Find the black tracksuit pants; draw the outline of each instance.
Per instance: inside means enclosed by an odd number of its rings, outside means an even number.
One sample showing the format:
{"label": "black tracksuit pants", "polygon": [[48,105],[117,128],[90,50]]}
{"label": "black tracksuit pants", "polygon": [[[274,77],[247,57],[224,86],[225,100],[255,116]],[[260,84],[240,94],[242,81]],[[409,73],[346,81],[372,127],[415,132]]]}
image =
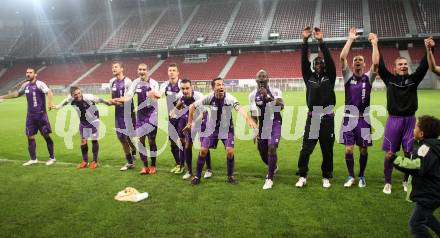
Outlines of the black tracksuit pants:
{"label": "black tracksuit pants", "polygon": [[305,130],[303,139],[302,146],[298,163],[298,170],[296,174],[302,177],[307,177],[308,167],[310,157],[319,139],[323,158],[321,167],[322,173],[323,178],[333,178],[333,149],[335,140],[334,131],[334,116],[326,116],[322,117],[319,124],[319,117],[315,116],[313,118],[313,124],[312,121],[312,117],[313,116],[309,115],[306,122]]}

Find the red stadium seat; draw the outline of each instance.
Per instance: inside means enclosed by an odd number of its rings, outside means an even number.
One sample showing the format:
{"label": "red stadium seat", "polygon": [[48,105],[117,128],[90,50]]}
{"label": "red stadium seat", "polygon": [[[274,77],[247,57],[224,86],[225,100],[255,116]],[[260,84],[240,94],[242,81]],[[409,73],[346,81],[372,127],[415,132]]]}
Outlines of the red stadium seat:
{"label": "red stadium seat", "polygon": [[42,71],[38,74],[38,78],[43,80],[46,84],[51,85],[62,85],[66,86],[72,83],[96,64],[96,62],[92,61],[86,61],[88,62],[65,63],[53,64],[49,65]]}
{"label": "red stadium seat", "polygon": [[[104,83],[108,83],[112,77],[112,71],[111,67],[113,61],[109,60],[100,65],[99,67],[78,84],[89,84]],[[137,68],[138,64],[142,63],[146,63],[150,68],[156,64],[158,60],[155,58],[133,58],[129,59],[122,59],[124,66],[124,71],[126,76],[133,80],[138,77],[137,74]]]}
{"label": "red stadium seat", "polygon": [[177,63],[179,66],[180,78],[187,78],[191,80],[210,80],[218,76],[228,60],[230,56],[224,55],[210,55],[207,62],[201,63],[184,63],[184,57],[176,57],[168,58],[154,73],[151,77],[159,81],[164,81],[168,79],[167,72],[168,65],[172,63]]}
{"label": "red stadium seat", "polygon": [[225,78],[228,79],[254,79],[258,70],[263,69],[267,71],[271,78],[298,78],[302,77],[301,75],[300,60],[300,54],[299,50],[294,52],[281,52],[274,53],[270,52],[266,53],[244,53],[239,55],[236,61]]}
{"label": "red stadium seat", "polygon": [[12,80],[15,80],[19,78],[25,78],[26,70],[28,66],[27,64],[17,64],[13,66],[7,69],[7,70],[0,78],[0,85],[2,85]]}

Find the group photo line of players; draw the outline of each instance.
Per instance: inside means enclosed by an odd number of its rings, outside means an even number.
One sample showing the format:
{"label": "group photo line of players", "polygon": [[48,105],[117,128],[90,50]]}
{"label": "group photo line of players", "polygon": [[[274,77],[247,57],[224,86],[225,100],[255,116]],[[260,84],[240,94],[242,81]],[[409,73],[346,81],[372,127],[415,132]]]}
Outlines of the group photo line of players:
{"label": "group photo line of players", "polygon": [[[233,184],[237,183],[234,173],[234,127],[232,117],[232,108],[245,119],[248,126],[255,130],[254,140],[261,158],[268,168],[263,190],[272,188],[278,160],[277,149],[281,139],[282,111],[285,105],[281,91],[269,85],[269,74],[263,68],[256,73],[256,89],[249,94],[250,112],[245,111],[236,98],[225,91],[223,78],[216,78],[211,81],[212,92],[206,95],[194,90],[190,79],[179,79],[179,66],[171,63],[168,67],[168,81],[160,85],[157,81],[149,77],[147,64],[139,64],[137,69],[139,77],[133,81],[124,75],[124,63],[116,60],[112,65],[113,77],[110,81],[111,99],[106,100],[91,94],[82,93],[81,88],[74,86],[70,87],[70,95],[56,106],[53,100],[53,93],[43,81],[37,80],[36,68],[29,67],[26,71],[26,82],[22,84],[19,90],[0,97],[1,100],[26,96],[28,108],[26,122],[26,131],[30,159],[23,166],[37,164],[35,135],[40,131],[47,144],[49,159],[45,165],[55,164],[54,143],[50,135],[52,131],[46,109],[46,94],[49,110],[58,110],[70,104],[78,112],[82,161],[77,167],[95,169],[98,165],[100,119],[97,103],[115,107],[115,124],[116,134],[125,154],[126,164],[119,169],[125,171],[134,168],[137,152],[143,164],[140,175],[156,174],[158,109],[158,99],[165,97],[168,115],[168,135],[175,166],[169,172],[182,175],[184,180],[190,179],[192,186],[201,183],[202,171],[206,163],[207,168],[203,178],[210,178],[212,173],[210,149],[216,149],[219,139],[224,144],[227,163],[227,182]],[[417,96],[417,87],[429,70],[440,75],[440,67],[436,65],[433,53],[435,43],[432,37],[425,39],[426,54],[415,71],[409,75],[407,58],[398,57],[394,63],[394,72],[389,72],[379,51],[377,34],[369,33],[368,38],[372,48],[372,67],[366,70],[364,55],[354,56],[350,67],[347,59],[352,43],[357,39],[356,28],[351,28],[347,41],[340,55],[341,67],[345,90],[345,110],[341,128],[341,144],[345,144],[345,158],[348,174],[343,187],[351,187],[357,179],[354,170],[354,147],[359,146],[359,160],[358,187],[366,187],[365,171],[368,159],[368,147],[372,146],[371,127],[369,116],[370,96],[375,78],[379,75],[386,87],[388,119],[386,123],[382,148],[384,152],[384,194],[391,194],[391,177],[394,166],[406,173],[403,183],[405,192],[408,186],[409,166],[408,160],[412,155],[425,157],[429,154],[420,142],[438,138],[440,131],[440,120],[431,116],[414,117],[418,107]],[[335,95],[336,67],[319,28],[306,27],[303,32],[303,42],[301,52],[301,68],[306,90],[306,103],[308,110],[301,150],[299,154],[296,187],[301,188],[307,184],[309,158],[319,140],[322,153],[322,187],[331,188],[330,180],[333,176],[333,151],[335,139]],[[317,41],[323,56],[318,56],[310,62],[308,41],[312,36]],[[194,171],[192,154],[194,139],[199,135],[200,147]],[[89,165],[88,141],[92,142],[92,161]],[[403,147],[404,157],[396,156]],[[137,111],[134,105],[134,96],[137,96]]]}

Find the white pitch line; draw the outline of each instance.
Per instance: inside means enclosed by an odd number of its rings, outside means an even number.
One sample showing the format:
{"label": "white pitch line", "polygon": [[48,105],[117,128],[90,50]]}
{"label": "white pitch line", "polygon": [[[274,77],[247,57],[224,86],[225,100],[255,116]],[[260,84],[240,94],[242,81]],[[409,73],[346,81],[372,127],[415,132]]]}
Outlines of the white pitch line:
{"label": "white pitch line", "polygon": [[[2,158],[4,157],[0,157],[0,162],[4,162],[19,163],[25,163],[26,161],[13,160]],[[56,161],[55,164],[71,166],[77,166],[78,164],[67,162],[62,162]],[[115,167],[117,166],[104,165],[100,165],[100,167]],[[47,162],[45,161],[38,161],[38,164],[44,164]]]}
{"label": "white pitch line", "polygon": [[[235,171],[235,174],[239,176],[252,177],[259,179],[259,177],[264,178],[265,174],[263,173],[255,173],[239,172]],[[22,164],[23,163],[27,161],[25,161],[13,160],[4,158],[0,156],[0,163],[18,163]],[[297,176],[294,174],[275,174],[275,179],[276,177],[287,178],[292,178],[292,181],[295,181]],[[54,163],[56,164],[49,166],[52,167],[57,165],[63,165],[75,167],[79,164],[75,163],[67,162],[58,162],[58,161]],[[98,168],[119,168],[119,166],[109,165],[103,165],[99,164]],[[373,181],[375,182],[382,181],[382,178],[377,177],[373,177],[368,179],[368,181]],[[339,176],[334,176],[331,180],[337,179],[338,180],[343,180],[347,177]],[[156,168],[157,171],[163,172],[167,172],[170,174],[168,169],[162,168]],[[223,176],[227,174],[224,172],[219,171],[215,171],[215,175],[221,175]],[[320,179],[319,175],[313,175],[313,180]],[[45,161],[38,161],[38,164],[44,164],[47,162]]]}
{"label": "white pitch line", "polygon": [[[263,174],[250,173],[242,172],[237,172],[237,175],[243,175],[251,177],[262,177],[265,175]],[[14,160],[3,158],[5,157],[0,157],[0,162],[11,163],[18,163],[22,164],[23,163],[27,161],[24,161]],[[50,167],[57,165],[63,165],[75,167],[79,164],[75,163],[67,162],[62,162],[56,161],[55,164],[51,165]],[[99,164],[98,169],[99,167],[110,168],[119,168],[119,166],[109,165],[103,165]],[[161,172],[170,170],[163,168],[156,168],[157,171],[161,171]],[[215,172],[216,175],[226,175],[226,173],[222,172]],[[290,175],[277,175],[277,177],[293,177]],[[45,161],[38,161],[38,164],[44,164],[47,162]]]}

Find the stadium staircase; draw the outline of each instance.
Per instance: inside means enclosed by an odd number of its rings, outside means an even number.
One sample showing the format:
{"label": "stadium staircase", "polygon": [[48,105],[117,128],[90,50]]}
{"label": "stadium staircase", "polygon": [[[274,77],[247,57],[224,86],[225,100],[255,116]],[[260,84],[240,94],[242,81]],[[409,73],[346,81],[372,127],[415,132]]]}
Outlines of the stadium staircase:
{"label": "stadium staircase", "polygon": [[[193,17],[190,23],[184,33],[179,40],[175,39],[174,45],[185,46],[190,46],[195,43],[198,44],[196,41],[199,37],[204,37],[202,44],[207,45],[217,45],[222,34],[231,16],[231,13],[236,5],[236,1],[229,0],[225,1],[207,0],[201,2],[200,7],[197,13]],[[211,24],[206,24],[208,22]]]}
{"label": "stadium staircase", "polygon": [[105,47],[119,31],[124,25],[136,11],[134,10],[127,14],[127,17],[125,17],[125,18],[110,35],[99,48],[98,51],[98,52],[102,52]]}
{"label": "stadium staircase", "polygon": [[218,77],[223,78],[227,77],[226,76],[229,72],[233,66],[237,59],[237,56],[231,56],[219,74]]}
{"label": "stadium staircase", "polygon": [[71,51],[78,42],[93,28],[100,19],[100,18],[105,17],[102,15],[98,17],[81,33],[81,34],[77,39],[73,41],[71,45],[69,46],[67,50],[68,52]]}
{"label": "stadium staircase", "polygon": [[264,40],[268,40],[269,36],[269,35],[271,32],[271,27],[274,21],[274,17],[277,10],[277,8],[279,4],[280,0],[275,0],[272,5],[269,13],[265,24],[264,29],[262,36],[263,41]]}
{"label": "stadium staircase", "polygon": [[252,44],[257,42],[264,38],[265,24],[266,26],[269,13],[272,8],[273,4],[273,0],[264,0],[260,1],[248,0],[241,0],[241,6],[235,18],[228,35],[225,41],[228,44]]}
{"label": "stadium staircase", "polygon": [[413,13],[411,4],[409,0],[403,0],[403,4],[407,21],[408,25],[409,33],[412,35],[416,35],[417,33],[417,28]]}
{"label": "stadium staircase", "polygon": [[319,27],[322,25],[320,24],[321,22],[322,3],[322,0],[317,0],[316,3],[316,5],[314,17],[313,26],[318,27]]}
{"label": "stadium staircase", "polygon": [[437,37],[440,32],[440,14],[438,14],[440,11],[440,4],[438,4],[438,0],[410,0],[415,21],[418,33],[427,34],[437,33]]}
{"label": "stadium staircase", "polygon": [[173,46],[175,47],[181,39],[188,28],[188,27],[192,21],[195,15],[196,15],[200,8],[200,4],[198,4],[193,10],[191,14],[186,21],[179,32],[175,39],[173,40],[172,45]]}
{"label": "stadium staircase", "polygon": [[363,21],[364,35],[366,35],[370,33],[371,31],[370,11],[369,7],[368,0],[362,0],[362,13]]}
{"label": "stadium staircase", "polygon": [[163,17],[167,12],[169,8],[168,6],[166,9],[165,7],[159,16],[151,26],[146,32],[142,38],[139,42],[137,49],[138,50],[140,50],[142,45],[144,44],[147,39],[159,23],[162,19]]}
{"label": "stadium staircase", "polygon": [[149,75],[153,75],[156,70],[166,61],[164,60],[160,60],[152,67],[151,68],[149,71]]}
{"label": "stadium staircase", "polygon": [[98,63],[88,70],[74,81],[69,85],[67,86],[69,87],[79,84],[80,82],[92,73],[100,66],[101,66],[101,63]]}
{"label": "stadium staircase", "polygon": [[39,57],[45,56],[45,54],[50,48],[55,47],[56,47],[58,42],[66,33],[73,25],[74,23],[72,22],[69,24],[55,37],[44,47],[42,49],[38,54]]}
{"label": "stadium staircase", "polygon": [[238,1],[232,12],[231,16],[229,19],[228,23],[227,23],[222,35],[221,36],[219,40],[221,42],[225,42],[229,34],[237,16],[242,5],[243,0],[239,0],[241,1]]}
{"label": "stadium staircase", "polygon": [[2,70],[1,68],[0,74],[0,78],[6,73],[7,69],[8,68],[3,68]]}

